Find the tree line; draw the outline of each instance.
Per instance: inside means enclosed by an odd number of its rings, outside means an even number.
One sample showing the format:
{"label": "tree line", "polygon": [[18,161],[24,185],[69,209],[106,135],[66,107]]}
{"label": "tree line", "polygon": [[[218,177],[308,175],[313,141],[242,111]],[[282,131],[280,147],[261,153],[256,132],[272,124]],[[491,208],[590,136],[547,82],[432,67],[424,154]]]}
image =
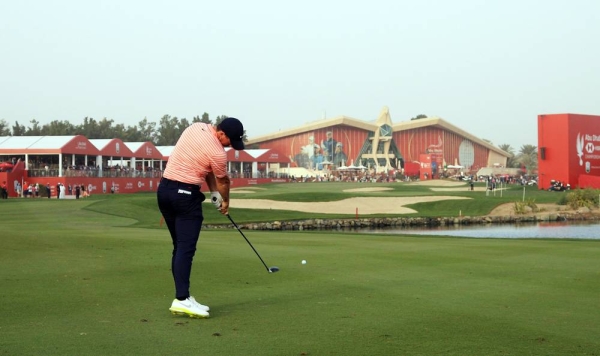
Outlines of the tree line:
{"label": "tree line", "polygon": [[515,152],[515,149],[509,144],[502,144],[497,146],[502,150],[512,155],[510,156],[507,162],[507,167],[514,168],[526,168],[528,173],[538,168],[538,153],[537,146],[528,144],[522,145],[518,152]]}
{"label": "tree line", "polygon": [[[151,142],[157,146],[171,146],[175,144],[185,128],[196,122],[200,122],[217,125],[228,116],[224,115],[217,116],[214,123],[210,119],[209,114],[205,112],[200,116],[194,116],[191,121],[185,118],[180,119],[175,116],[165,115],[157,122],[153,122],[145,118],[136,125],[127,127],[123,124],[115,124],[115,120],[105,118],[98,120],[86,116],[81,124],[75,125],[66,120],[55,120],[47,124],[42,125],[35,119],[31,120],[29,126],[22,125],[17,122],[12,126],[4,119],[0,119],[0,136],[61,136],[82,135],[90,139],[109,139],[118,138],[125,142]],[[243,140],[247,140],[245,130]]]}
{"label": "tree line", "polygon": [[[81,124],[75,125],[65,120],[55,120],[42,126],[36,119],[30,121],[30,125],[26,127],[17,122],[11,127],[6,120],[0,118],[0,136],[57,136],[82,135],[90,139],[107,139],[118,138],[126,142],[151,142],[157,146],[170,146],[175,145],[183,130],[193,123],[200,122],[217,125],[228,116],[224,115],[217,116],[213,124],[208,113],[204,112],[201,116],[194,116],[191,121],[184,118],[173,117],[165,114],[158,122],[152,122],[145,118],[135,126],[126,126],[122,124],[115,124],[114,120],[105,118],[98,120],[86,116]],[[502,144],[497,147],[512,155],[507,161],[507,167],[514,168],[525,168],[529,171],[537,169],[538,162],[537,157],[537,147],[529,144],[523,145],[518,152],[508,144]],[[420,114],[410,120],[416,120],[428,117],[425,114]],[[245,130],[243,140],[247,141]],[[490,140],[482,139],[491,144]]]}

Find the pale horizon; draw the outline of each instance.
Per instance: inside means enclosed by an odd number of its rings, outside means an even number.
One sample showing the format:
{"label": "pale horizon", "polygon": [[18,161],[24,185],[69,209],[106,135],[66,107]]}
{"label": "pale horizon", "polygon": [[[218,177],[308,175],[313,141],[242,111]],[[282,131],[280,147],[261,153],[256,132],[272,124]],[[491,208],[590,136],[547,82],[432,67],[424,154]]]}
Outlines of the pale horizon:
{"label": "pale horizon", "polygon": [[516,150],[525,144],[537,145],[537,115],[567,113],[600,115],[600,103],[596,97],[600,84],[600,50],[596,44],[600,29],[596,16],[600,11],[600,3],[588,0],[570,2],[533,0],[484,3],[473,0],[415,2],[378,0],[368,2],[313,0],[296,3],[263,0],[208,3],[193,1],[106,1],[95,3],[67,0],[47,1],[8,2],[0,7],[2,85],[0,89],[0,119],[28,127],[34,118],[43,125],[55,120],[81,124],[85,117],[114,120],[115,124],[134,126],[144,119],[158,123],[163,114],[189,119],[207,112],[212,120],[223,114],[241,119],[250,139],[327,118],[346,116],[365,121],[375,121],[384,105],[388,107],[394,124],[422,114],[442,119],[479,138],[491,141],[494,145],[509,144]]}

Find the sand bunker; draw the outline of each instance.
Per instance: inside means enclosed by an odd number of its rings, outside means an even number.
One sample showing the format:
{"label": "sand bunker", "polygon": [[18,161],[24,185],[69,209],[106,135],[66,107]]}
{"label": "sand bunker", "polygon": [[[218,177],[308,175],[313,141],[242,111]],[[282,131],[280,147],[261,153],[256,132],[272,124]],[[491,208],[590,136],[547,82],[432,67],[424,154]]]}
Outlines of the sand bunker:
{"label": "sand bunker", "polygon": [[[431,191],[470,191],[470,187],[469,186],[465,186],[461,188],[430,188]],[[474,191],[486,191],[486,187],[474,187]]]}
{"label": "sand bunker", "polygon": [[342,191],[344,192],[369,192],[380,191],[393,190],[393,188],[387,187],[371,187],[367,188],[362,188],[348,189]]}
{"label": "sand bunker", "polygon": [[466,197],[444,196],[426,196],[424,197],[384,197],[380,198],[364,197],[357,197],[331,202],[291,202],[275,201],[263,199],[232,199],[229,206],[233,208],[287,210],[294,211],[332,214],[330,213],[349,214],[355,214],[358,208],[358,215],[383,214],[407,214],[418,212],[403,206],[423,202],[432,202],[446,200],[458,200],[471,199]]}
{"label": "sand bunker", "polygon": [[231,188],[230,193],[256,193],[255,189],[256,190],[264,190],[267,188],[262,188],[251,186],[249,187]]}
{"label": "sand bunker", "polygon": [[447,187],[450,186],[466,186],[468,185],[464,182],[456,181],[445,180],[436,179],[432,180],[427,180],[405,183],[408,184],[416,185],[433,186]]}

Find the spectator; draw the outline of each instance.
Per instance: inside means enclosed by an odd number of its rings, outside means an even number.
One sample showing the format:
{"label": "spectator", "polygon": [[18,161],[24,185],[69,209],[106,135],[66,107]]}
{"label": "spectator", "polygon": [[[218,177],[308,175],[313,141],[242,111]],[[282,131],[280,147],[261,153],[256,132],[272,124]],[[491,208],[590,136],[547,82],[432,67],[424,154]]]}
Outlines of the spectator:
{"label": "spectator", "polygon": [[0,186],[0,198],[3,199],[7,199],[8,197],[8,188],[6,182],[7,181],[3,181],[1,185]]}

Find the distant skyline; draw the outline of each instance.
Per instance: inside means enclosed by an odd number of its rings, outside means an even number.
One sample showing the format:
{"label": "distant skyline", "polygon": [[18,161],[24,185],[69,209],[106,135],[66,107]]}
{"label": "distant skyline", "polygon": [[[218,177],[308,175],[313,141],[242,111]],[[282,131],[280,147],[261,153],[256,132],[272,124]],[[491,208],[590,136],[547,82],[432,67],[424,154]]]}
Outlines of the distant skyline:
{"label": "distant skyline", "polygon": [[509,144],[517,151],[524,144],[537,145],[537,114],[570,113],[600,115],[600,50],[597,44],[600,33],[600,2],[589,0],[562,1],[554,0],[493,1],[459,0],[405,1],[401,0],[284,2],[271,0],[210,2],[198,1],[146,1],[134,0],[93,2],[69,0],[46,1],[28,0],[0,4],[0,69],[0,119],[28,127],[34,118],[43,125],[57,119],[82,124],[84,116],[109,120],[132,127],[145,118],[157,123],[164,114],[190,119],[207,111],[213,120],[221,114],[240,118],[251,138],[342,115],[373,122],[386,105],[395,124],[421,114],[442,119],[494,145]]}

